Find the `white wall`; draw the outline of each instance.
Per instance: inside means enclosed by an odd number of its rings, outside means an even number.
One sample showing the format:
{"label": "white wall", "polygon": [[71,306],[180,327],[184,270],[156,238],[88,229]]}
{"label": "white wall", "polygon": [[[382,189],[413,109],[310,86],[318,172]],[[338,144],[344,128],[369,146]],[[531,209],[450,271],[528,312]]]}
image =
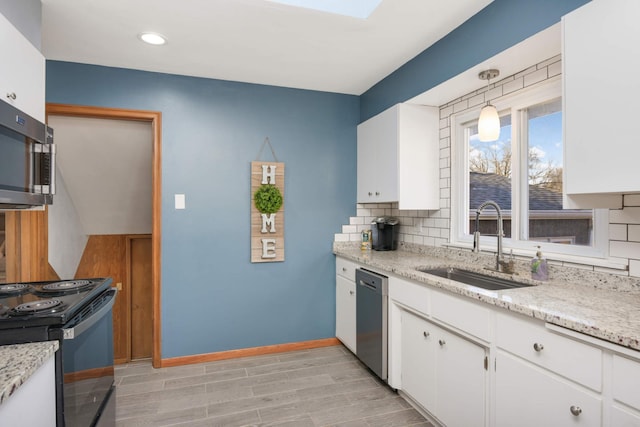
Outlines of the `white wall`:
{"label": "white wall", "polygon": [[56,173],[56,193],[53,204],[48,207],[48,241],[49,263],[61,279],[73,279],[88,240],[74,205],[68,193],[61,173],[57,168]]}

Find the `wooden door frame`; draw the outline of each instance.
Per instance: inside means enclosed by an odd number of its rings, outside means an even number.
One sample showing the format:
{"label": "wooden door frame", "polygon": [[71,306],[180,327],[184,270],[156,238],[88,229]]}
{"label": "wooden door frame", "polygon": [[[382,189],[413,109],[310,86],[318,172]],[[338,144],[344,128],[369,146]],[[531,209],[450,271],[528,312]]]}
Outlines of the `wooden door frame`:
{"label": "wooden door frame", "polygon": [[67,116],[85,118],[111,119],[149,122],[152,127],[152,135],[153,139],[152,146],[153,153],[152,159],[152,286],[153,345],[152,350],[152,363],[154,368],[161,368],[161,225],[161,148],[162,112],[97,107],[46,103],[46,118],[48,123],[49,116]]}

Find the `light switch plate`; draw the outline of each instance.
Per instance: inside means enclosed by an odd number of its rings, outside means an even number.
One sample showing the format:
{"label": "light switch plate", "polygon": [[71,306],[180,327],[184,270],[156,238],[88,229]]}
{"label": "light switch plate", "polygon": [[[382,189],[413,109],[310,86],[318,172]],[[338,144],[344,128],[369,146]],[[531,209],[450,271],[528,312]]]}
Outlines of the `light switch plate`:
{"label": "light switch plate", "polygon": [[176,210],[181,209],[186,209],[185,194],[175,194],[175,208]]}

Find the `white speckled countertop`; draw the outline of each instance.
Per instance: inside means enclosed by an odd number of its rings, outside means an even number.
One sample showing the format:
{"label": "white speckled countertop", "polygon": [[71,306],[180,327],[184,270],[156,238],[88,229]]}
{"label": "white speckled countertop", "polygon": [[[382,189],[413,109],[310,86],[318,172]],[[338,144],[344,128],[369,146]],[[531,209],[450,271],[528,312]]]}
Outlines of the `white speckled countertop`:
{"label": "white speckled countertop", "polygon": [[357,245],[334,243],[334,253],[347,259],[412,280],[425,283],[429,285],[522,314],[636,350],[640,350],[640,283],[637,279],[564,267],[550,266],[551,280],[543,282],[531,280],[526,261],[517,262],[515,280],[535,284],[536,286],[498,291],[486,290],[421,272],[417,268],[457,267],[505,277],[503,273],[492,273],[484,267],[491,267],[495,258],[485,255],[473,254],[469,251],[455,250],[443,248],[414,247],[406,246],[404,250],[388,252],[361,251]]}
{"label": "white speckled countertop", "polygon": [[59,346],[58,341],[41,342],[0,346],[0,404],[4,403],[29,377],[39,369],[42,364],[58,350]]}

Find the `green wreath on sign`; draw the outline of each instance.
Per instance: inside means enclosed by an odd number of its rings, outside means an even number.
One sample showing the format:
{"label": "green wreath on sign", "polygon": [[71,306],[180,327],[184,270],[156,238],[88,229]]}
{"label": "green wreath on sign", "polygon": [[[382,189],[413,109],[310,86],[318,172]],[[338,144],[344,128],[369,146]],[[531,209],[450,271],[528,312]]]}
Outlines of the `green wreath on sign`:
{"label": "green wreath on sign", "polygon": [[254,193],[254,202],[257,209],[260,213],[269,214],[275,213],[282,207],[283,199],[281,192],[275,185],[268,184],[264,184]]}

